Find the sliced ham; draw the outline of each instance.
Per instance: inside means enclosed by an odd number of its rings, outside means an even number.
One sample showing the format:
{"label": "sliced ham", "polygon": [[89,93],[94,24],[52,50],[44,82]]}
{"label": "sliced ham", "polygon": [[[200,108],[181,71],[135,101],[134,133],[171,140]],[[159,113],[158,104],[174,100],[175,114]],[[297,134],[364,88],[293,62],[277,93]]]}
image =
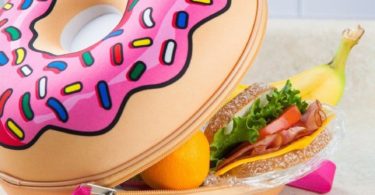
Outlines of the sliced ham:
{"label": "sliced ham", "polygon": [[315,130],[319,128],[322,124],[326,117],[325,113],[323,111],[321,103],[317,100],[318,101],[313,102],[308,108],[306,112],[302,117],[301,120],[302,122],[305,126],[307,130],[308,131]]}
{"label": "sliced ham", "polygon": [[255,156],[272,152],[277,150],[281,147],[283,143],[282,136],[278,134],[273,134],[275,135],[270,135],[259,141],[254,144],[248,143],[244,143],[239,146],[235,151],[235,152],[231,153],[228,158],[227,158],[222,162],[220,164],[217,169],[219,169],[233,162],[237,159],[243,156]]}
{"label": "sliced ham", "polygon": [[296,124],[296,126],[290,128],[282,131],[275,134],[270,135],[260,140],[253,144],[247,142],[243,143],[236,149],[231,153],[230,153],[226,159],[222,161],[218,167],[218,169],[230,164],[238,159],[248,157],[252,157],[269,153],[276,151],[285,146],[288,145],[294,141],[306,136],[310,135],[322,126],[323,122],[326,118],[326,114],[325,114],[319,101],[316,101],[309,105],[307,111],[303,115],[300,122]]}
{"label": "sliced ham", "polygon": [[280,134],[282,138],[282,145],[286,145],[294,141],[298,135],[302,134],[302,133],[306,132],[306,128],[305,127],[297,126],[281,132],[280,133]]}

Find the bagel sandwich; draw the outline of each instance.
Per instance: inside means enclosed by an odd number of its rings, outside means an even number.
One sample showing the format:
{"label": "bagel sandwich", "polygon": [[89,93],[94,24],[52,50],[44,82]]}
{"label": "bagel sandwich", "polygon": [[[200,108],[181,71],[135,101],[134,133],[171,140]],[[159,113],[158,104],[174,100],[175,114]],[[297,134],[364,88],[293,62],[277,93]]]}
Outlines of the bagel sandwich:
{"label": "bagel sandwich", "polygon": [[307,161],[315,156],[327,146],[332,138],[326,127],[335,116],[331,109],[327,106],[323,106],[319,100],[304,101],[301,97],[299,91],[293,88],[291,83],[288,80],[284,87],[279,90],[264,84],[253,84],[248,87],[221,108],[209,121],[205,130],[205,134],[210,144],[210,154],[211,166],[216,176],[229,175],[233,175],[239,178],[243,178],[255,176],[272,171],[286,169]]}

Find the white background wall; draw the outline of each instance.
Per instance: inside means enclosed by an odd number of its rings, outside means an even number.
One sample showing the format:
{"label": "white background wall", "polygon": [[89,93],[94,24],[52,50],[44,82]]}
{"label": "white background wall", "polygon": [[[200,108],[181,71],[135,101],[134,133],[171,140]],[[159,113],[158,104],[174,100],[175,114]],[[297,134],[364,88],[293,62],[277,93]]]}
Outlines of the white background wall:
{"label": "white background wall", "polygon": [[375,19],[375,0],[269,0],[269,9],[271,18],[297,18],[332,19]]}

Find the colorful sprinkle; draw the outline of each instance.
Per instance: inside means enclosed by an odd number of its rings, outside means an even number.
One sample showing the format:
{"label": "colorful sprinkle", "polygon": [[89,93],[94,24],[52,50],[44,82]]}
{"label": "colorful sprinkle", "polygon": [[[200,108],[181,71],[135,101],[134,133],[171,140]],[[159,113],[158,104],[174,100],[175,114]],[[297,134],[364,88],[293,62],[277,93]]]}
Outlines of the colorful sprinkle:
{"label": "colorful sprinkle", "polygon": [[118,43],[112,47],[111,50],[111,56],[112,64],[115,65],[122,65],[124,61],[123,52],[123,47],[121,43]]}
{"label": "colorful sprinkle", "polygon": [[151,46],[153,43],[152,39],[147,37],[145,38],[137,39],[132,42],[132,47],[136,48],[145,47]]}
{"label": "colorful sprinkle", "polygon": [[67,63],[63,61],[56,61],[49,63],[47,66],[48,68],[53,69],[60,71],[62,71],[66,70],[67,66]]}
{"label": "colorful sprinkle", "polygon": [[181,12],[177,12],[175,19],[175,26],[180,29],[186,29],[188,26],[189,21],[189,17],[188,13],[184,11],[179,11]]}
{"label": "colorful sprinkle", "polygon": [[148,8],[143,12],[142,19],[144,24],[146,28],[153,28],[155,25],[155,23],[152,16],[153,9],[152,8]]}
{"label": "colorful sprinkle", "polygon": [[123,35],[124,30],[122,29],[120,29],[112,32],[103,39],[105,40],[113,37],[120,36],[122,33]]}
{"label": "colorful sprinkle", "polygon": [[138,81],[146,70],[146,66],[144,62],[140,61],[136,62],[130,70],[130,71],[128,75],[129,79],[132,81]]}
{"label": "colorful sprinkle", "polygon": [[42,99],[46,97],[47,91],[47,77],[43,76],[45,77],[41,77],[38,82],[38,86],[37,89],[39,98]]}
{"label": "colorful sprinkle", "polygon": [[10,10],[13,6],[13,4],[11,3],[7,3],[2,7],[6,10]]}
{"label": "colorful sprinkle", "polygon": [[167,40],[164,45],[164,46],[162,50],[162,55],[161,59],[162,59],[164,64],[169,65],[173,64],[175,58],[175,54],[177,49],[177,43],[173,40]]}
{"label": "colorful sprinkle", "polygon": [[68,119],[69,119],[68,114],[65,108],[61,102],[55,98],[52,97],[48,99],[47,104],[48,107],[51,108],[56,115],[59,120],[65,123],[66,121],[67,123]]}
{"label": "colorful sprinkle", "polygon": [[17,28],[13,26],[8,26],[10,27],[5,28],[5,32],[10,36],[8,36],[11,41],[15,41],[20,39],[21,37],[21,31]]}
{"label": "colorful sprinkle", "polygon": [[31,67],[29,65],[25,65],[21,67],[20,70],[23,76],[26,77],[30,76],[31,75],[33,71]]}
{"label": "colorful sprinkle", "polygon": [[16,136],[18,139],[23,140],[24,138],[24,132],[12,119],[8,119],[6,124],[7,124],[8,129],[12,132],[12,134]]}
{"label": "colorful sprinkle", "polygon": [[31,109],[30,100],[31,96],[29,92],[25,93],[22,97],[21,101],[22,107],[22,111],[26,119],[29,121],[33,120],[34,116],[33,110]]}
{"label": "colorful sprinkle", "polygon": [[67,85],[68,86],[64,87],[64,94],[68,95],[71,94],[79,92],[82,90],[82,83],[80,82],[75,82],[75,83]]}
{"label": "colorful sprinkle", "polygon": [[110,110],[112,106],[112,103],[110,94],[109,90],[108,85],[105,81],[99,81],[97,85],[97,93],[99,98],[99,102],[102,107],[107,110]]}
{"label": "colorful sprinkle", "polygon": [[[6,5],[0,11],[0,38],[4,43],[6,47],[0,45],[0,72],[4,71],[0,92],[0,123],[3,133],[0,145],[12,150],[27,149],[37,142],[41,135],[50,128],[54,128],[62,132],[84,135],[96,135],[106,130],[117,120],[119,112],[124,106],[134,92],[143,90],[152,86],[158,88],[171,84],[180,78],[188,67],[191,56],[192,45],[191,34],[201,25],[229,9],[230,0],[191,0],[169,1],[166,5],[157,1],[149,3],[138,0],[130,0],[123,17],[115,29],[105,35],[105,39],[81,51],[61,54],[57,51],[46,51],[32,44],[39,36],[34,28],[38,21],[48,16],[56,4],[57,0],[5,0]],[[79,110],[87,111],[86,115],[108,114],[105,118],[99,118],[98,122],[87,120],[93,117],[83,117]],[[46,13],[28,14],[35,9]],[[81,128],[77,122],[87,123],[86,128]],[[215,6],[204,6],[214,1]],[[93,78],[93,73],[100,73]],[[122,84],[127,86],[118,88]]]}
{"label": "colorful sprinkle", "polygon": [[191,2],[205,5],[212,5],[212,0],[190,0]]}
{"label": "colorful sprinkle", "polygon": [[33,1],[34,0],[23,0],[23,4],[22,2],[20,9],[22,10],[26,10],[27,9],[32,5]]}
{"label": "colorful sprinkle", "polygon": [[92,52],[84,52],[82,55],[82,59],[85,65],[88,66],[88,67],[93,65],[95,61],[91,53]]}
{"label": "colorful sprinkle", "polygon": [[15,64],[18,65],[19,65],[23,63],[26,57],[26,50],[23,48],[19,48],[17,49],[16,49],[14,53],[15,53],[15,61],[16,59]]}
{"label": "colorful sprinkle", "polygon": [[130,5],[128,10],[131,11],[139,1],[140,0],[133,0],[131,4]]}
{"label": "colorful sprinkle", "polygon": [[0,66],[2,66],[6,65],[9,61],[8,57],[6,56],[4,52],[0,51]]}
{"label": "colorful sprinkle", "polygon": [[5,19],[0,20],[0,27],[4,26],[8,21],[9,20],[5,18]]}
{"label": "colorful sprinkle", "polygon": [[13,91],[12,89],[7,89],[0,97],[0,117],[4,116],[3,115],[4,110],[6,102],[7,102],[11,95],[12,95]]}

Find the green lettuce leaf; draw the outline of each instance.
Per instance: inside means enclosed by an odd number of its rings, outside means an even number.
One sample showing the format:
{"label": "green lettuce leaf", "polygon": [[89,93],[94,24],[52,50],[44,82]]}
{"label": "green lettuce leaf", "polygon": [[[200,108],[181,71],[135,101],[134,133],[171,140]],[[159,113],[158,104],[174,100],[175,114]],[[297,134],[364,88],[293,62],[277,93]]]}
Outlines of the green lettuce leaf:
{"label": "green lettuce leaf", "polygon": [[306,111],[308,104],[304,101],[301,98],[298,90],[293,89],[290,81],[288,80],[285,85],[281,90],[275,90],[266,96],[267,101],[265,103],[258,99],[251,106],[244,116],[237,117],[233,118],[233,128],[230,133],[226,133],[226,127],[221,129],[215,133],[213,140],[210,146],[211,150],[210,157],[212,162],[217,162],[223,158],[231,149],[244,142],[248,142],[253,143],[257,141],[259,137],[259,130],[265,127],[269,123],[277,118],[282,114],[284,110],[292,105],[296,105],[303,114]]}

